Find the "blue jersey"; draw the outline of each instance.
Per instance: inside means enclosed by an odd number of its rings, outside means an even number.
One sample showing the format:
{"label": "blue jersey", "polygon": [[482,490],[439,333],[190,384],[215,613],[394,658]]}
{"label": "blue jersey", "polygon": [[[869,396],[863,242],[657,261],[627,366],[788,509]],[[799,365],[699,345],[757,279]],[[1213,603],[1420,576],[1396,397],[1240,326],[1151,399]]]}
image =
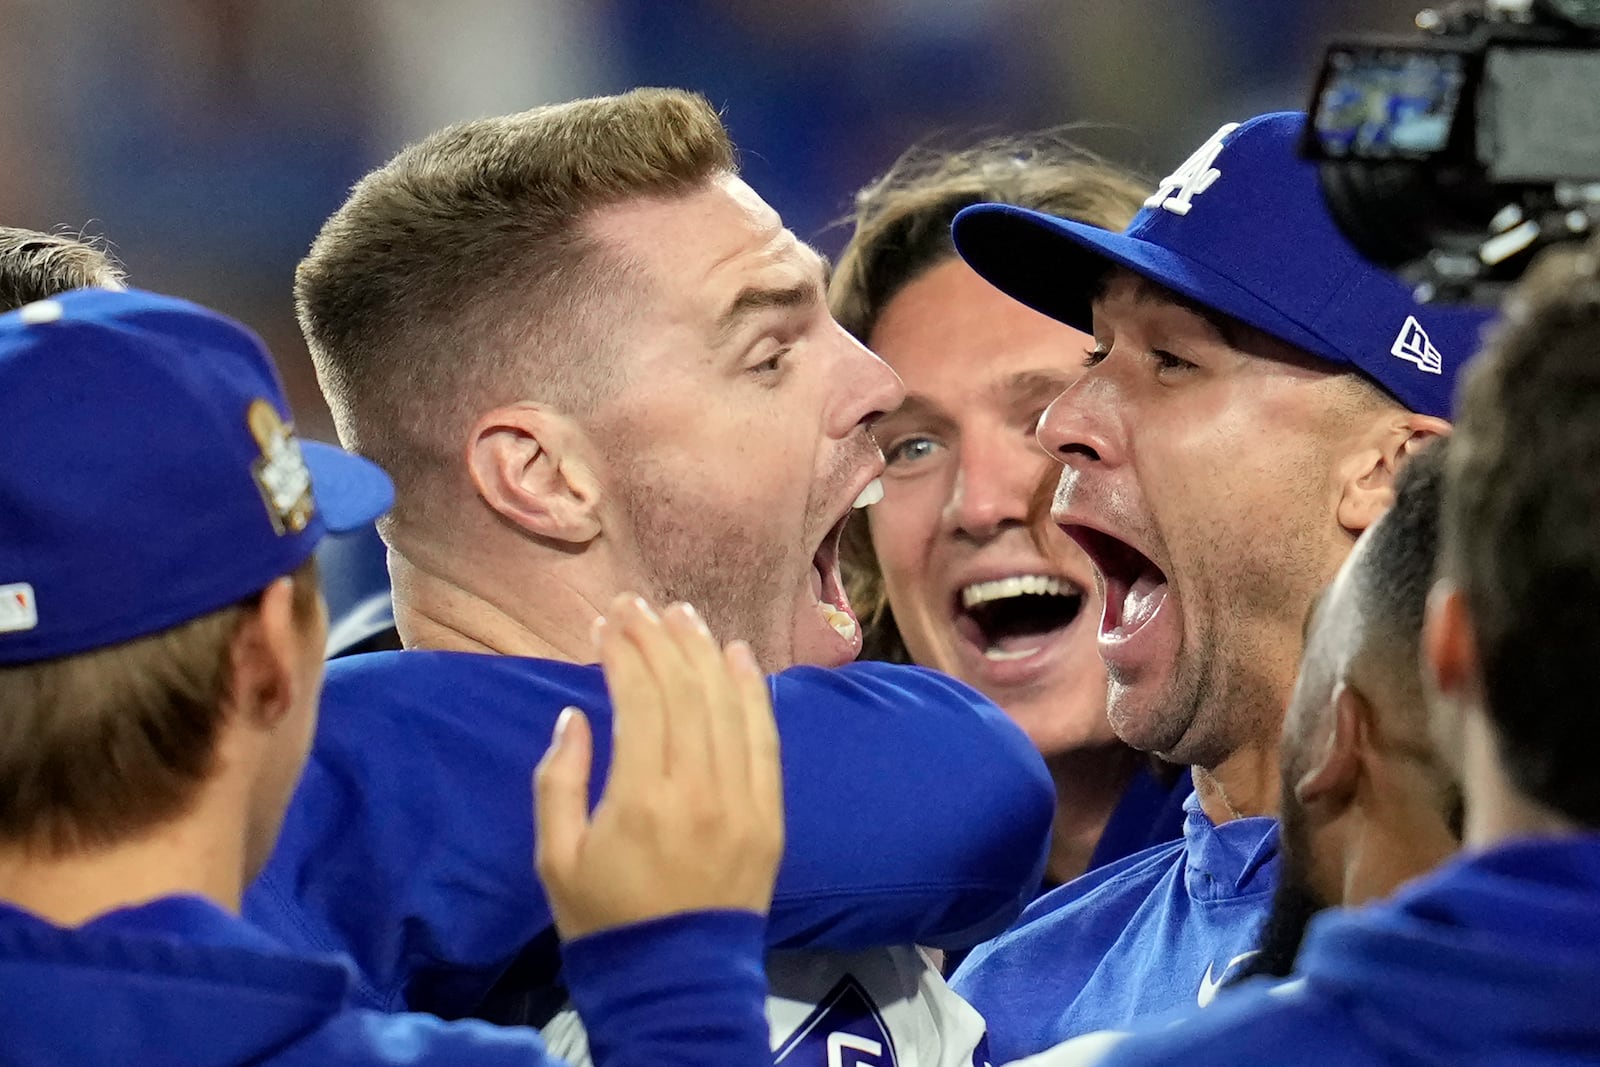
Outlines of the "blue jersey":
{"label": "blue jersey", "polygon": [[1401,1064],[1515,1064],[1519,1067],[1569,1067],[1600,1062],[1600,834],[1513,843],[1458,859],[1386,900],[1360,909],[1326,913],[1313,920],[1290,981],[1275,985],[1258,979],[1223,994],[1214,1006],[1172,1026],[1135,1034],[1118,1044],[1101,1062],[1107,1066],[1168,1065],[1175,1067],[1290,1062],[1315,1067],[1358,1067]]}
{"label": "blue jersey", "polygon": [[[593,790],[597,798],[609,759],[609,706],[600,669],[545,660],[461,653],[408,651],[358,656],[330,662],[314,750],[267,869],[246,894],[245,915],[297,949],[348,953],[364,972],[358,996],[372,1008],[426,1010],[452,1018],[472,1012],[523,948],[549,932],[552,919],[533,872],[529,778],[563,706],[576,705],[592,716],[596,745]],[[960,683],[921,668],[864,662],[833,670],[797,667],[771,679],[781,741],[788,841],[767,929],[770,946],[847,952],[896,945],[963,948],[1003,929],[1035,893],[1045,861],[1055,793],[1042,760],[1021,731],[992,703]]]}
{"label": "blue jersey", "polygon": [[[209,1067],[544,1067],[558,1063],[531,1030],[495,1028],[479,1022],[445,1023],[431,1016],[387,1014],[351,1007],[352,972],[341,959],[297,954],[239,919],[196,897],[171,897],[104,915],[77,929],[62,929],[15,908],[0,905],[0,1067],[119,1064]],[[710,912],[666,918],[578,939],[564,948],[572,994],[589,1024],[596,1065],[770,1065],[763,1001],[761,918],[751,913]]]}
{"label": "blue jersey", "polygon": [[1185,803],[1183,840],[1151,848],[1082,876],[1035,901],[1012,929],[974,950],[952,978],[952,986],[987,1019],[993,1063],[1006,1063],[1091,1031],[1127,1029],[1137,1019],[1208,1001],[1230,972],[1250,956],[1271,903],[1277,869],[1277,822],[1267,818],[1248,818],[1214,826],[1192,793]]}

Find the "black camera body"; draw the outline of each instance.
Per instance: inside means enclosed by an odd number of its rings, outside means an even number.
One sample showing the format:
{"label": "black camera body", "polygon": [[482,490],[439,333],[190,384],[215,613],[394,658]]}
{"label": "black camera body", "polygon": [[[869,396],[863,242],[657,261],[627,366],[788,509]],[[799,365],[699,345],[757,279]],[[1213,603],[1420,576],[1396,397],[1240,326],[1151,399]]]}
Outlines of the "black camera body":
{"label": "black camera body", "polygon": [[1341,228],[1364,255],[1415,283],[1420,299],[1493,304],[1542,247],[1600,232],[1600,0],[1490,0],[1419,14],[1420,38],[1357,38],[1329,46],[1315,89],[1302,153],[1318,162],[1327,203]]}

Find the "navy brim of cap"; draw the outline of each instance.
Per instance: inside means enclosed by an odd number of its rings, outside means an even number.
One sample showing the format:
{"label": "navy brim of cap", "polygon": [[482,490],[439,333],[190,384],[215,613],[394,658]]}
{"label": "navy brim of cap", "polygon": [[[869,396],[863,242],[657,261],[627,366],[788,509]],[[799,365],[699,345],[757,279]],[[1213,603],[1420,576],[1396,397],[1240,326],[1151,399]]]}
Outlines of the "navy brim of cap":
{"label": "navy brim of cap", "polygon": [[342,533],[362,527],[387,512],[394,503],[394,487],[388,475],[376,465],[365,459],[332,446],[310,441],[301,441],[301,448],[304,461],[312,476],[313,492],[324,527],[331,533]]}
{"label": "navy brim of cap", "polygon": [[1269,304],[1213,270],[1155,243],[1011,205],[982,203],[963,210],[954,218],[952,235],[959,254],[975,272],[1002,291],[1030,307],[1086,333],[1093,333],[1091,302],[1110,265],[1121,266],[1204,307],[1239,320],[1306,351],[1340,363],[1351,360],[1314,333],[1277,311]]}

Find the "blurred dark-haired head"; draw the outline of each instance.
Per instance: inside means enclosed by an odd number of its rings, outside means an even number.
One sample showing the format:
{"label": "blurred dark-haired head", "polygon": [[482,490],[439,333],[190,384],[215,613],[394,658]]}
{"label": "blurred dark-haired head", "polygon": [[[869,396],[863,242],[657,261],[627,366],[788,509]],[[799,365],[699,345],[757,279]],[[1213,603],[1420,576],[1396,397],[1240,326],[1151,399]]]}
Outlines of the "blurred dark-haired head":
{"label": "blurred dark-haired head", "polygon": [[1477,677],[1469,684],[1491,727],[1500,763],[1510,784],[1531,802],[1584,827],[1600,828],[1600,791],[1594,787],[1594,765],[1600,753],[1600,718],[1594,713],[1594,694],[1600,686],[1600,422],[1600,253],[1594,246],[1548,252],[1518,286],[1505,306],[1503,322],[1468,375],[1459,402],[1458,436],[1447,467],[1441,575],[1463,600]]}

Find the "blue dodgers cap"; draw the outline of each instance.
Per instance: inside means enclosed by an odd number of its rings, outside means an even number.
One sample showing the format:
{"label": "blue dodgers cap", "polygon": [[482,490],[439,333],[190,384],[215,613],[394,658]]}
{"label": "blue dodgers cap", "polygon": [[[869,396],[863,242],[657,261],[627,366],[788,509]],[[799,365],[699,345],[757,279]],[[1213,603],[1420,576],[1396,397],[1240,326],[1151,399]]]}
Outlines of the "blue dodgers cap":
{"label": "blue dodgers cap", "polygon": [[191,303],[139,291],[81,290],[0,315],[0,589],[0,663],[22,663],[78,653],[158,632],[245,599],[305,562],[325,532],[354,528],[382,514],[393,501],[393,486],[379,467],[335,448],[296,440],[280,380],[262,343],[241,324]]}
{"label": "blue dodgers cap", "polygon": [[1305,114],[1286,111],[1224,126],[1165,180],[1121,234],[1010,205],[982,204],[961,211],[952,231],[958,252],[978,274],[1020,302],[1086,332],[1092,331],[1089,296],[1109,265],[1119,265],[1189,299],[1328,360],[1356,367],[1413,411],[1449,419],[1456,374],[1479,347],[1481,329],[1495,314],[1484,308],[1419,304],[1400,278],[1366,261],[1340,232],[1325,205],[1316,165],[1297,157]]}

